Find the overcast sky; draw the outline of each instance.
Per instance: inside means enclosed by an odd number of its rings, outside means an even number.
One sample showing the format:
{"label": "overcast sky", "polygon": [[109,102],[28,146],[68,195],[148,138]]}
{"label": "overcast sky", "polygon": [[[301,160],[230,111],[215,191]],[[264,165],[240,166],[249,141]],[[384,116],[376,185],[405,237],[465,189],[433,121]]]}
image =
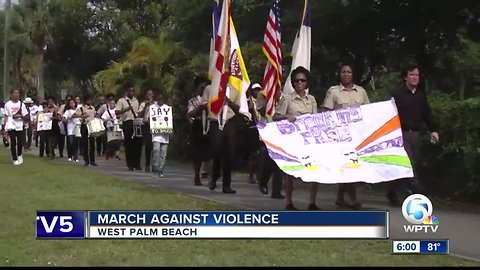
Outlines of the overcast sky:
{"label": "overcast sky", "polygon": [[[3,10],[4,8],[4,6],[6,1],[4,0],[0,0],[0,9]],[[18,1],[20,0],[11,0],[11,3],[14,4],[18,4]]]}

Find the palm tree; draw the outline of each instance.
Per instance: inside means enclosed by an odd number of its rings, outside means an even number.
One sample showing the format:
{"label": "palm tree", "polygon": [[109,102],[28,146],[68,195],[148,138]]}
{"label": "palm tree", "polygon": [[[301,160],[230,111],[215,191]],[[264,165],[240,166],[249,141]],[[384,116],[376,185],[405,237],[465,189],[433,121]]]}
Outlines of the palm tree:
{"label": "palm tree", "polygon": [[127,53],[123,60],[117,62],[113,61],[106,70],[98,72],[94,77],[95,86],[103,93],[117,92],[121,83],[126,80],[132,80],[137,88],[142,88],[143,84],[149,81],[154,81],[162,84],[162,88],[168,93],[173,89],[173,85],[172,80],[175,80],[175,74],[177,69],[187,64],[189,59],[189,52],[183,48],[181,44],[170,40],[167,34],[163,32],[155,40],[147,37],[141,37],[136,40],[133,45],[131,51]]}
{"label": "palm tree", "polygon": [[[22,21],[19,25],[20,27],[14,35],[14,39],[18,46],[23,47],[22,55],[26,52],[32,53],[35,60],[36,74],[38,79],[37,88],[37,97],[39,101],[43,101],[45,96],[44,81],[44,55],[52,39],[50,32],[53,27],[52,15],[58,6],[58,0],[20,0],[19,5],[15,6],[15,12],[18,14]],[[20,60],[16,65],[21,65],[21,58]]]}

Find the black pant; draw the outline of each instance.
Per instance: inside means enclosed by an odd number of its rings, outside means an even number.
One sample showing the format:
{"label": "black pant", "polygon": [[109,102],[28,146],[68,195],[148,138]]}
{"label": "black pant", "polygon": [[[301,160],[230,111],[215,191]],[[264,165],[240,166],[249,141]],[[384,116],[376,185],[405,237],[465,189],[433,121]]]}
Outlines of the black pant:
{"label": "black pant", "polygon": [[38,131],[37,134],[38,134],[38,138],[37,140],[39,143],[39,156],[41,157],[45,156],[44,155],[45,152],[48,157],[49,155],[49,149],[47,144],[48,142],[48,138],[47,131]]}
{"label": "black pant", "polygon": [[396,192],[400,189],[406,188],[410,190],[414,193],[422,193],[422,188],[418,180],[417,169],[418,161],[420,153],[420,131],[407,131],[403,130],[403,140],[404,148],[410,160],[412,166],[414,177],[396,180],[391,182],[389,186],[389,192],[388,192],[390,196],[397,196]]}
{"label": "black pant", "polygon": [[[65,148],[66,136],[61,134],[60,133],[57,137],[58,143],[58,147],[60,156],[63,157],[63,153]],[[68,152],[68,147],[67,150]]]}
{"label": "black pant", "polygon": [[266,147],[262,142],[260,149],[260,158],[259,181],[259,187],[267,187],[271,176],[273,171],[272,188],[272,196],[277,196],[281,195],[282,186],[283,182],[283,172],[269,155]]}
{"label": "black pant", "polygon": [[98,155],[101,155],[106,153],[107,145],[107,135],[105,134],[102,135],[96,138],[96,150]]}
{"label": "black pant", "polygon": [[[230,188],[231,183],[231,179],[232,163],[235,150],[236,142],[236,126],[235,119],[231,118],[224,127],[223,131],[219,131],[218,120],[210,121],[209,137],[210,136],[213,155],[212,176],[212,180],[215,184],[221,174],[222,176],[223,189]],[[222,169],[222,174],[219,173]]]}
{"label": "black pant", "polygon": [[145,150],[145,168],[150,167],[151,160],[151,156],[153,148],[152,135],[151,135],[149,123],[145,123],[142,127],[142,131],[143,139]]}
{"label": "black pant", "polygon": [[94,163],[95,161],[95,138],[93,137],[89,137],[88,134],[88,130],[86,124],[82,124],[81,127],[81,145],[83,154],[83,158],[86,164]]}
{"label": "black pant", "polygon": [[25,147],[26,149],[30,149],[32,144],[32,138],[33,132],[32,123],[30,123],[28,129],[26,131],[26,142]]}
{"label": "black pant", "polygon": [[67,148],[68,158],[73,158],[71,159],[77,160],[78,158],[78,141],[79,139],[73,135],[68,135],[67,138]]}
{"label": "black pant", "polygon": [[25,134],[23,130],[22,131],[10,130],[12,131],[8,131],[8,132],[10,139],[10,146],[12,158],[14,161],[18,160],[18,156],[22,156],[23,145],[23,141],[25,137]]}
{"label": "black pant", "polygon": [[139,137],[133,137],[133,120],[130,120],[123,122],[124,142],[125,149],[126,163],[128,168],[140,168],[142,145],[143,138]]}

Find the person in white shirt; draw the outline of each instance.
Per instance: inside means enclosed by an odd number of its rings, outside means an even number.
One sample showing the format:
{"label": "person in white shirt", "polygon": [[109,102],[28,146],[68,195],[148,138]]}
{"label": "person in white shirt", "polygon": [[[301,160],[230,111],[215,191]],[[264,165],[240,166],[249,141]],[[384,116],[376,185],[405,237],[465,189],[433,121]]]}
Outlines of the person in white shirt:
{"label": "person in white shirt", "polygon": [[[152,136],[153,145],[152,160],[152,170],[153,176],[157,176],[160,178],[164,178],[164,170],[167,153],[168,146],[169,142],[169,133],[153,133]],[[166,106],[164,103],[163,96],[158,94],[155,104],[151,105],[154,109],[161,109]]]}
{"label": "person in white shirt", "polygon": [[29,117],[30,121],[26,126],[26,142],[23,148],[27,151],[29,151],[31,147],[32,141],[33,131],[35,128],[36,122],[35,120],[38,112],[38,108],[30,97],[26,97],[24,101],[25,104],[28,112],[29,112]]}
{"label": "person in white shirt", "polygon": [[72,161],[78,163],[78,151],[80,138],[76,136],[75,130],[76,126],[80,124],[79,118],[72,118],[76,111],[77,105],[74,99],[68,99],[66,105],[63,109],[62,122],[66,125],[67,133],[67,147],[68,161]]}
{"label": "person in white shirt", "polygon": [[11,91],[11,99],[5,105],[5,119],[4,117],[5,132],[8,132],[10,139],[12,160],[14,165],[19,165],[23,163],[22,153],[23,147],[23,141],[25,137],[24,130],[24,121],[28,119],[29,114],[26,107],[24,103],[19,100],[20,95],[19,90],[15,89]]}
{"label": "person in white shirt", "polygon": [[[100,117],[105,121],[107,130],[107,138],[111,133],[115,132],[115,126],[119,124],[117,117],[115,113],[116,107],[116,103],[113,94],[109,99],[107,105],[108,106],[104,111]],[[113,155],[117,160],[120,160],[119,153],[121,142],[121,140],[113,140],[107,143],[107,147],[105,157],[107,159]]]}

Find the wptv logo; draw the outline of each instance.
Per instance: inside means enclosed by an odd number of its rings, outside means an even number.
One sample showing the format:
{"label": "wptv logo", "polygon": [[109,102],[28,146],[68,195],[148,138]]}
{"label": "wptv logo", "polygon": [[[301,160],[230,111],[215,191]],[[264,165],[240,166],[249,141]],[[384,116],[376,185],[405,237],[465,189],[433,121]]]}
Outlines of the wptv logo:
{"label": "wptv logo", "polygon": [[433,207],[431,201],[425,196],[421,194],[412,194],[403,201],[402,208],[402,213],[405,219],[409,222],[415,225],[404,225],[405,232],[415,233],[419,232],[423,232],[427,233],[430,232],[434,233],[437,231],[439,222],[437,218],[432,215],[433,211]]}

